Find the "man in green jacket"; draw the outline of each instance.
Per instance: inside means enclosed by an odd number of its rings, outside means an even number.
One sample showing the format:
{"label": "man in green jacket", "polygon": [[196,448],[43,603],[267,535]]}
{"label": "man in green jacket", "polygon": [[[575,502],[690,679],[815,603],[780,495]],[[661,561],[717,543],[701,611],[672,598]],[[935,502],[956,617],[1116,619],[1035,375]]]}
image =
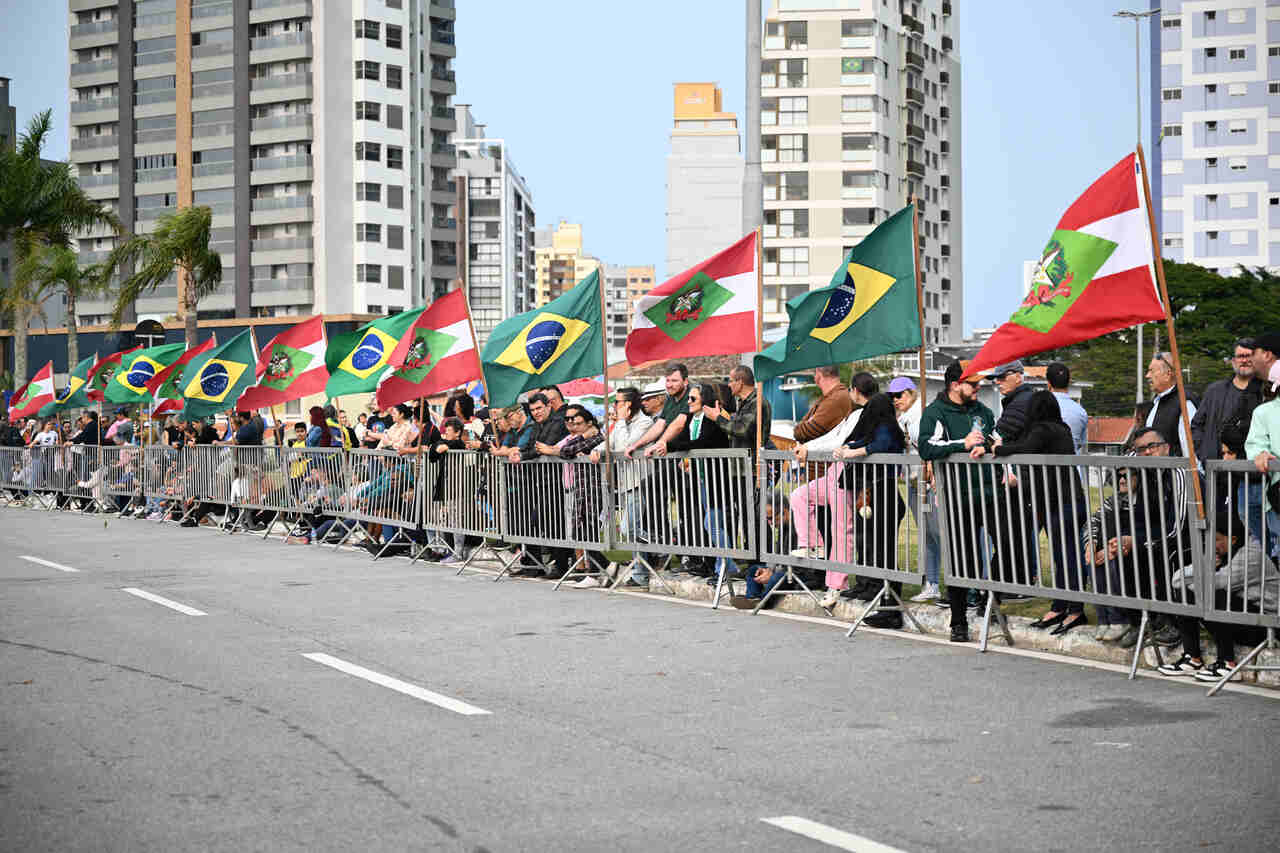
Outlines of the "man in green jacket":
{"label": "man in green jacket", "polygon": [[[920,426],[918,450],[923,461],[943,460],[953,454],[964,453],[976,459],[985,454],[990,445],[995,418],[990,409],[976,400],[980,376],[962,378],[963,368],[958,360],[948,366],[944,375],[945,390],[923,410]],[[946,497],[943,507],[948,513],[945,526],[950,547],[951,571],[954,576],[978,578],[981,574],[986,543],[983,534],[987,503],[994,495],[994,481],[990,467],[964,465],[947,472],[946,466],[936,466],[939,485]],[[947,586],[951,611],[951,642],[967,642],[969,638],[966,608],[967,588],[951,583]]]}

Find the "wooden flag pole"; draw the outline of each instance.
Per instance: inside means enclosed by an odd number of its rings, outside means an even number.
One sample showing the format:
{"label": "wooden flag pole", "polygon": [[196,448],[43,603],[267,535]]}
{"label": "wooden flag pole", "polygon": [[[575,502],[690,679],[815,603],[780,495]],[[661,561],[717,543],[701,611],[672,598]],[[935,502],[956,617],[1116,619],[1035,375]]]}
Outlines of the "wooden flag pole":
{"label": "wooden flag pole", "polygon": [[271,413],[273,420],[277,447],[284,449],[285,445],[283,423],[278,415],[274,406],[270,406],[267,410]]}
{"label": "wooden flag pole", "polygon": [[[763,335],[763,284],[762,261],[762,226],[756,226],[756,269],[757,277],[756,330],[757,353],[762,352],[764,348]],[[763,446],[763,383],[756,377],[756,451],[757,469],[756,474],[758,483],[762,477],[763,465],[761,453]]]}
{"label": "wooden flag pole", "polygon": [[1137,147],[1137,156],[1142,177],[1144,197],[1148,215],[1155,267],[1173,362],[1172,366],[1180,404],[1182,429],[1187,448],[1189,470],[1196,499],[1198,518],[1202,521],[1206,518],[1202,486],[1198,472],[1198,464],[1194,443],[1192,438],[1186,392],[1180,362],[1179,352],[1163,266],[1160,241],[1151,204],[1151,195],[1143,149],[1140,142]]}
{"label": "wooden flag pole", "polygon": [[918,207],[916,198],[913,193],[910,200],[913,207],[913,264],[918,311],[920,336],[920,344],[918,354],[919,362],[920,384],[918,393],[923,408],[925,399],[927,379],[926,365],[924,304],[919,256],[920,256],[918,223]]}
{"label": "wooden flag pole", "polygon": [[614,491],[616,484],[614,473],[613,458],[609,438],[608,420],[610,407],[610,399],[608,379],[608,331],[606,307],[606,290],[604,281],[597,270],[597,284],[600,297],[601,348],[602,356],[602,380],[605,390],[604,398],[605,408],[605,438],[604,442],[607,486],[610,494]]}

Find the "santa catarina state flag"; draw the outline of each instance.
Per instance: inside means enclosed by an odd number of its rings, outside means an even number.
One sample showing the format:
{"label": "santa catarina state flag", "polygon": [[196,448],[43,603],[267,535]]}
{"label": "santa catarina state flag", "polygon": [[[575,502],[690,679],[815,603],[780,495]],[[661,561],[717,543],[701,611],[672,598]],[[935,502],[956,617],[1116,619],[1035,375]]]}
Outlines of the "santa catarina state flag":
{"label": "santa catarina state flag", "polygon": [[668,358],[754,352],[757,348],[758,281],[756,232],[752,232],[733,245],[692,268],[666,281],[638,300],[634,310],[632,330],[626,340],[626,357],[631,366]]}
{"label": "santa catarina state flag", "polygon": [[346,394],[374,391],[384,372],[390,367],[403,361],[403,354],[411,342],[407,332],[425,309],[421,308],[379,318],[351,332],[338,335],[330,340],[325,351],[325,361],[329,376],[324,391],[330,399]]}
{"label": "santa catarina state flag", "polygon": [[786,306],[789,317],[787,335],[754,358],[755,375],[760,382],[798,370],[865,359],[920,346],[921,336],[917,296],[912,204],[887,219],[851,249],[827,287],[792,298]]}
{"label": "santa catarina state flag", "polygon": [[151,399],[147,383],[163,370],[179,359],[186,349],[184,342],[162,345],[132,352],[125,356],[105,388],[104,395],[107,402],[127,404],[146,402]]}
{"label": "santa catarina state flag", "polygon": [[96,353],[80,361],[69,373],[67,386],[57,394],[55,400],[45,405],[39,412],[37,417],[47,417],[67,409],[88,407],[90,402],[85,393],[87,378],[92,367],[97,360]]}
{"label": "santa catarina state flag", "polygon": [[242,393],[256,381],[255,368],[258,354],[252,326],[220,346],[214,347],[192,361],[184,372],[186,383],[183,392],[185,403],[182,414],[184,420],[201,418],[232,408]]}
{"label": "santa catarina state flag", "polygon": [[140,345],[127,350],[108,355],[98,360],[89,372],[87,379],[88,388],[86,394],[88,399],[95,402],[103,402],[106,388],[120,365],[124,357],[140,349]]}
{"label": "santa catarina state flag", "polygon": [[1137,156],[1130,154],[1099,178],[1069,208],[1058,223],[1035,268],[1029,292],[1008,322],[1000,326],[967,367],[968,375],[1033,354],[1087,340],[1123,328],[1165,318],[1153,270],[1152,235]]}
{"label": "santa catarina state flag", "polygon": [[237,404],[237,409],[250,410],[266,408],[310,395],[322,393],[329,378],[324,358],[326,343],[323,316],[315,316],[276,335],[261,351],[257,364],[258,384],[244,392]]}
{"label": "santa catarina state flag", "polygon": [[446,294],[424,310],[408,334],[410,338],[402,363],[385,375],[376,392],[375,401],[380,409],[463,385],[481,376],[479,356],[472,332],[464,292],[459,289]]}
{"label": "santa catarina state flag", "polygon": [[52,362],[49,361],[23,386],[11,398],[8,412],[10,421],[35,415],[46,405],[55,399]]}
{"label": "santa catarina state flag", "polygon": [[153,415],[163,414],[182,410],[185,404],[182,391],[185,386],[184,380],[185,370],[192,360],[202,355],[216,345],[216,333],[196,347],[185,351],[178,359],[155,375],[147,384],[148,391],[152,394],[155,404],[152,410]]}
{"label": "santa catarina state flag", "polygon": [[601,314],[601,285],[599,271],[594,271],[570,290],[544,306],[505,320],[492,331],[483,351],[481,361],[491,406],[508,406],[515,403],[520,393],[534,387],[543,387],[604,372],[603,325]]}

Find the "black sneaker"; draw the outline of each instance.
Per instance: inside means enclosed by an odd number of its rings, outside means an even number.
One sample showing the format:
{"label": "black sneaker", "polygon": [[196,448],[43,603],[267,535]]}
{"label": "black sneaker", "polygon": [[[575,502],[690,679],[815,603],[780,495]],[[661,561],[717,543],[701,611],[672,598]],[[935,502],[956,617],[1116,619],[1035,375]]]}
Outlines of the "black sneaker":
{"label": "black sneaker", "polygon": [[900,612],[884,610],[878,611],[865,619],[863,624],[873,628],[900,630],[903,626],[903,618]]}
{"label": "black sneaker", "polygon": [[[1235,668],[1235,664],[1230,662],[1220,660],[1216,660],[1213,664],[1202,668],[1193,674],[1197,680],[1210,683],[1219,681]],[[1240,680],[1240,673],[1233,674],[1230,680]]]}
{"label": "black sneaker", "polygon": [[960,624],[951,626],[951,632],[950,641],[954,643],[966,643],[970,641],[969,634],[969,628],[967,624]]}
{"label": "black sneaker", "polygon": [[1156,669],[1162,674],[1168,676],[1192,676],[1204,668],[1204,664],[1194,662],[1191,656],[1184,653],[1178,660],[1161,665]]}

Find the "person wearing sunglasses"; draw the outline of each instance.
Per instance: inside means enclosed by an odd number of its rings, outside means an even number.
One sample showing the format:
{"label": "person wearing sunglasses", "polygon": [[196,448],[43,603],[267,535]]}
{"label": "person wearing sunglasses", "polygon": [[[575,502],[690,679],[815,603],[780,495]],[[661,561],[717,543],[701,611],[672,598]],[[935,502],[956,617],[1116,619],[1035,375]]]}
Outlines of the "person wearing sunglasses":
{"label": "person wearing sunglasses", "polygon": [[[1176,378],[1172,353],[1157,353],[1150,363],[1146,376],[1153,395],[1151,409],[1145,422],[1146,427],[1156,429],[1168,444],[1170,455],[1188,456],[1186,433],[1181,415],[1181,404],[1176,389]],[[1193,401],[1187,399],[1187,416],[1193,420],[1196,416],[1197,408]]]}

